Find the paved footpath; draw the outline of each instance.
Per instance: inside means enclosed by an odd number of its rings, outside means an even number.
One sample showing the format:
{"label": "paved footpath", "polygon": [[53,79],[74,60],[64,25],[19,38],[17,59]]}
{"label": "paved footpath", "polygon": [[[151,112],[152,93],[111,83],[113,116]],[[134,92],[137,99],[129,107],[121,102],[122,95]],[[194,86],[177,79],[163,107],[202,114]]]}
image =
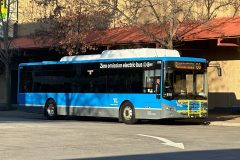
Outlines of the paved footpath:
{"label": "paved footpath", "polygon": [[45,117],[41,114],[29,113],[16,110],[11,110],[13,111],[0,111],[0,117],[2,120],[12,118],[12,120],[22,119],[26,119],[37,120],[42,119]]}
{"label": "paved footpath", "polygon": [[240,114],[235,114],[219,113],[215,113],[211,114],[211,112],[209,116],[210,125],[226,126],[236,126],[240,127]]}

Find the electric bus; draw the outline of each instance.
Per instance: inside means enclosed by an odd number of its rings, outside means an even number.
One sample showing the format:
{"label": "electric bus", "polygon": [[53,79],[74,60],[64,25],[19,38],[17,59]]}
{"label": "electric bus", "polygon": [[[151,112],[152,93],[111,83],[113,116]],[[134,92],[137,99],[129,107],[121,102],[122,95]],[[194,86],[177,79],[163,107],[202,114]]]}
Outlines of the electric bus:
{"label": "electric bus", "polygon": [[56,119],[60,116],[68,115],[81,116],[106,117],[114,117],[127,124],[133,124],[142,119],[178,119],[197,118],[204,119],[208,117],[207,88],[207,61],[202,58],[181,57],[177,50],[142,48],[140,49],[106,50],[100,54],[92,55],[66,56],[59,61],[48,61],[19,64],[18,89],[18,105],[20,110],[30,111],[43,113],[49,119]]}

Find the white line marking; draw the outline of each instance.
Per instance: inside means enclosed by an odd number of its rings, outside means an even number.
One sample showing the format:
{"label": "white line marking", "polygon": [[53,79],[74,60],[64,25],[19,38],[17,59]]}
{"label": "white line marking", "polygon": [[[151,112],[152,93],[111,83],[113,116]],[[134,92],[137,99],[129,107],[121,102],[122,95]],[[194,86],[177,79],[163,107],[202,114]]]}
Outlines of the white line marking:
{"label": "white line marking", "polygon": [[153,138],[161,141],[165,143],[161,143],[164,145],[166,145],[178,148],[183,149],[184,149],[184,144],[182,143],[176,143],[169,140],[165,138],[159,137],[148,135],[140,134],[136,134],[139,136]]}

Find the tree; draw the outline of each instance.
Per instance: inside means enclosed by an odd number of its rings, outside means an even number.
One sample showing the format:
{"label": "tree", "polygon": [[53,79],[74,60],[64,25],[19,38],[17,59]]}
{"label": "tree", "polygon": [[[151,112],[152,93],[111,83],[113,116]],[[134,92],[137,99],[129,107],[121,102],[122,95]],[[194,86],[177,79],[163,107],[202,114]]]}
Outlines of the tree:
{"label": "tree", "polygon": [[[162,48],[167,48],[171,49],[174,48],[174,45],[178,45],[184,35],[189,34],[194,34],[192,31],[197,28],[207,29],[214,28],[214,24],[210,23],[212,19],[216,18],[221,12],[228,10],[229,12],[229,16],[234,16],[239,13],[240,0],[121,0],[103,0],[102,6],[110,8],[121,16],[118,20],[123,26],[133,26],[137,28],[143,32],[161,45]],[[97,4],[92,0],[88,0],[88,4],[93,7]]]}
{"label": "tree", "polygon": [[0,66],[4,69],[6,86],[6,105],[5,109],[11,109],[11,62],[11,58],[14,52],[14,48],[13,46],[11,37],[13,37],[13,21],[14,23],[16,17],[14,16],[15,10],[13,13],[13,10],[16,6],[17,1],[13,0],[1,0],[0,17],[0,43],[0,61],[2,65]]}
{"label": "tree", "polygon": [[109,10],[107,6],[101,7],[99,2],[93,9],[88,5],[86,5],[85,0],[75,0],[60,2],[57,0],[34,0],[35,4],[36,2],[39,7],[45,7],[47,11],[44,17],[37,20],[41,24],[41,28],[36,31],[35,36],[38,42],[43,43],[49,42],[53,48],[57,50],[66,51],[68,55],[78,54],[88,49],[94,49],[94,46],[86,41],[86,37],[90,31],[103,30],[108,28],[112,21],[112,14]]}

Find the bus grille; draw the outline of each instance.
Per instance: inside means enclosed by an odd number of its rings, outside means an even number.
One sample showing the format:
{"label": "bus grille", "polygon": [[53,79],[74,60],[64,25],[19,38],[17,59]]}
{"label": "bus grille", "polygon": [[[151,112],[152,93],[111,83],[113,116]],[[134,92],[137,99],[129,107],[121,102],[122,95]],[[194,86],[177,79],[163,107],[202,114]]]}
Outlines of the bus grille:
{"label": "bus grille", "polygon": [[186,110],[187,112],[188,117],[206,117],[207,115],[207,101],[205,100],[179,100],[178,103],[181,104],[181,107],[184,108],[185,112]]}

